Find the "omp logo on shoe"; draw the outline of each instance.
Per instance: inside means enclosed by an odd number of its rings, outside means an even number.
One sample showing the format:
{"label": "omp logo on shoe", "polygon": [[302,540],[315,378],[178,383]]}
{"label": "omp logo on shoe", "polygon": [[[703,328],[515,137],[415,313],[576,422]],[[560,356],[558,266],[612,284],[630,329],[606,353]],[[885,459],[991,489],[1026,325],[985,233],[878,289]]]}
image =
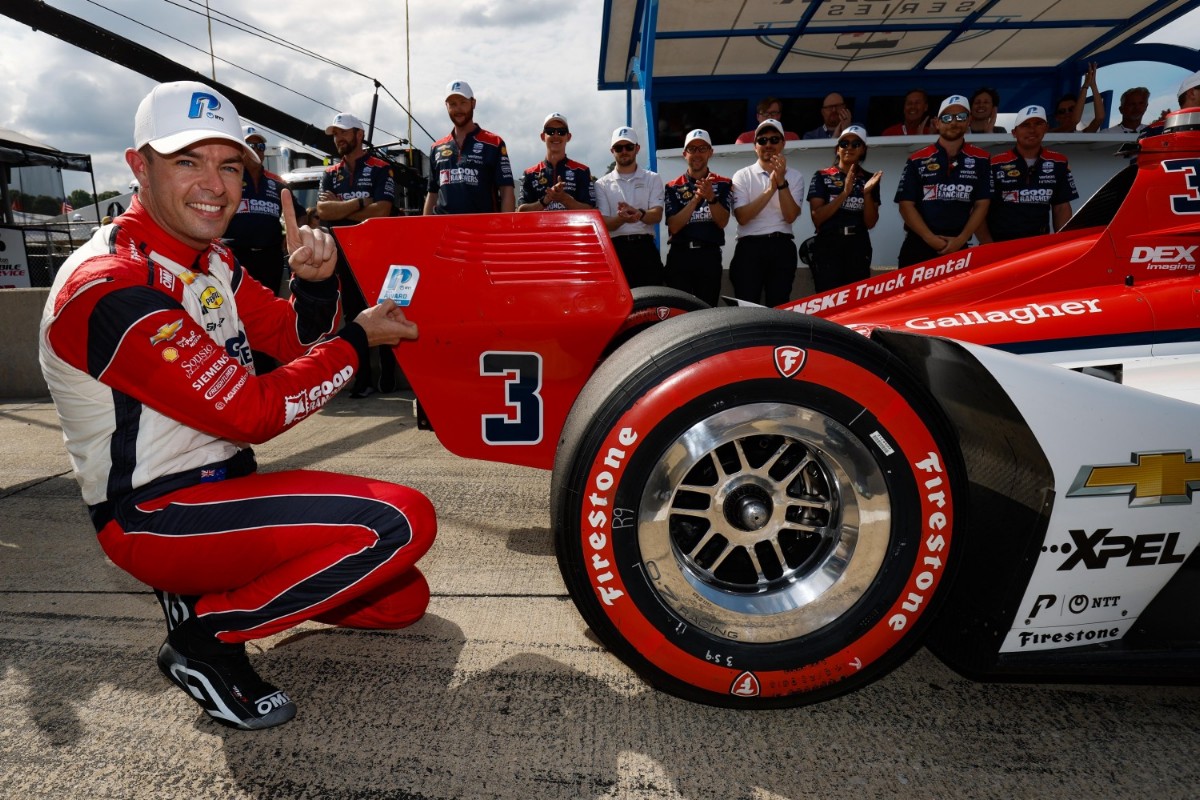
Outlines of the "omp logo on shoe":
{"label": "omp logo on shoe", "polygon": [[806,360],[806,350],[792,346],[779,346],[774,349],[774,362],[777,370],[783,378],[791,378],[802,369]]}
{"label": "omp logo on shoe", "polygon": [[1131,455],[1132,464],[1082,466],[1066,497],[1128,495],[1130,507],[1176,504],[1190,504],[1193,490],[1200,489],[1200,461],[1192,461],[1190,451],[1136,453]]}
{"label": "omp logo on shoe", "polygon": [[291,701],[287,694],[281,690],[259,699],[255,704],[256,710],[260,716],[265,716],[275,709],[288,705]]}

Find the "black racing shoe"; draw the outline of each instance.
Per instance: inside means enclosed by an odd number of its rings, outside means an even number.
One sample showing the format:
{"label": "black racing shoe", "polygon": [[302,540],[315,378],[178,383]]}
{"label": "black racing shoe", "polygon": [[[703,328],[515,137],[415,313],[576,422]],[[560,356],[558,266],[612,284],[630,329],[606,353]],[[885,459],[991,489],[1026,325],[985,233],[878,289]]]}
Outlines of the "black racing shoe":
{"label": "black racing shoe", "polygon": [[243,646],[228,646],[229,654],[207,654],[200,658],[183,655],[168,639],[161,647],[156,660],[163,674],[187,693],[218,723],[241,730],[259,730],[289,722],[296,715],[296,707],[287,694],[262,680],[251,667]]}

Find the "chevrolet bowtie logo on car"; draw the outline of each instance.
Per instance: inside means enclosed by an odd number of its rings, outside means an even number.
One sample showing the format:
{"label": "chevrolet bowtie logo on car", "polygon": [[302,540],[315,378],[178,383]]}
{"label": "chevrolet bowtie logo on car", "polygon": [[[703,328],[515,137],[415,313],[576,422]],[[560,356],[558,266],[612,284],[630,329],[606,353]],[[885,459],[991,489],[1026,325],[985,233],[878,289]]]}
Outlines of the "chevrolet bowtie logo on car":
{"label": "chevrolet bowtie logo on car", "polygon": [[1083,466],[1066,496],[1129,495],[1129,507],[1173,504],[1190,504],[1193,490],[1200,489],[1200,461],[1192,460],[1190,451],[1135,453],[1131,456],[1133,464]]}

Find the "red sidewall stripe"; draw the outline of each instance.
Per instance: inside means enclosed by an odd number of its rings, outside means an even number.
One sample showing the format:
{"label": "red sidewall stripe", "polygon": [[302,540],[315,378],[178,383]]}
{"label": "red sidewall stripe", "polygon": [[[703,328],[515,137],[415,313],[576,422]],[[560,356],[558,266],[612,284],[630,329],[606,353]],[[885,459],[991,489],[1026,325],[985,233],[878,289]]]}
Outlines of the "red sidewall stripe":
{"label": "red sidewall stripe", "polygon": [[[953,530],[953,504],[943,454],[926,425],[894,388],[875,374],[847,360],[822,351],[809,351],[804,367],[791,378],[827,386],[869,409],[879,421],[882,433],[911,466],[918,491],[922,529],[918,553],[908,580],[887,613],[850,645],[820,661],[797,668],[753,673],[762,696],[778,696],[813,690],[852,676],[894,648],[924,613],[941,580]],[[651,389],[622,415],[598,450],[588,475],[581,516],[583,560],[604,614],[645,659],[663,671],[698,688],[721,694],[756,683],[745,679],[743,669],[717,666],[676,646],[632,604],[616,563],[612,542],[611,514],[605,513],[603,524],[594,525],[596,510],[613,509],[622,471],[648,432],[689,400],[734,382],[771,378],[785,381],[776,370],[773,346],[753,346],[712,356],[683,369]],[[617,469],[604,461],[611,449],[627,453]],[[600,504],[589,506],[588,496],[597,497]]]}

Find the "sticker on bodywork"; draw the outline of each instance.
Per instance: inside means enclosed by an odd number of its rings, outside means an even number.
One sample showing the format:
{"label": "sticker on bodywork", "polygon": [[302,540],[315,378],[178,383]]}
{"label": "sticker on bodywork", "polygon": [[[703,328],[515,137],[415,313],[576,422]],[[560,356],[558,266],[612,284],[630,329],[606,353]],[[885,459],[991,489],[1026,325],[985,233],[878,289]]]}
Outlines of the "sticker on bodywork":
{"label": "sticker on bodywork", "polygon": [[406,307],[411,304],[419,278],[419,271],[417,267],[409,265],[391,265],[385,279],[377,302],[382,302],[387,299],[393,300],[397,306]]}

